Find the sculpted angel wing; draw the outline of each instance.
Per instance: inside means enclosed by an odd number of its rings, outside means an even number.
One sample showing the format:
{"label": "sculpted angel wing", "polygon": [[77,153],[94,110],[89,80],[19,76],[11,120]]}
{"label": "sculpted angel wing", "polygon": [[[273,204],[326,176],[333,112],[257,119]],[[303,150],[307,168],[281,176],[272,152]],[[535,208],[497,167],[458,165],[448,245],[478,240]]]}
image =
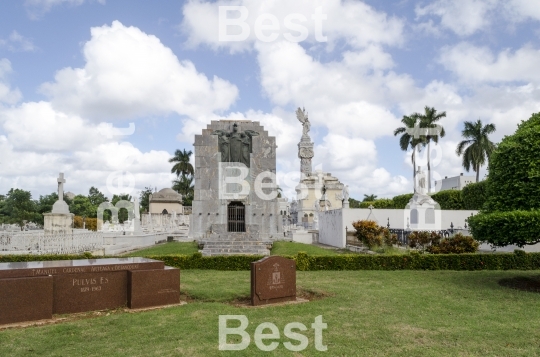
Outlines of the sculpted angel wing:
{"label": "sculpted angel wing", "polygon": [[297,117],[299,121],[303,124],[308,120],[308,116],[306,112],[305,111],[305,107],[304,109],[298,108],[296,112]]}

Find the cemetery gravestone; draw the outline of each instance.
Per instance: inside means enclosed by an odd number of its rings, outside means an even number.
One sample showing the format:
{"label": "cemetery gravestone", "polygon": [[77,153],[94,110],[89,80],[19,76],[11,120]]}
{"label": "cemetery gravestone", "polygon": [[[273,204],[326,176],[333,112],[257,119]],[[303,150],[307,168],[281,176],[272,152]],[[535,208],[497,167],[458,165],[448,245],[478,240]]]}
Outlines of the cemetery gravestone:
{"label": "cemetery gravestone", "polygon": [[180,303],[180,274],[178,269],[164,266],[163,261],[134,257],[132,258],[119,258],[7,263],[0,263],[0,324],[4,324],[52,318],[52,314],[60,314],[119,308],[127,305],[131,308],[158,306]]}
{"label": "cemetery gravestone", "polygon": [[296,301],[296,261],[277,256],[271,256],[262,259],[256,262],[251,262],[251,304],[254,306],[270,304],[289,301]]}

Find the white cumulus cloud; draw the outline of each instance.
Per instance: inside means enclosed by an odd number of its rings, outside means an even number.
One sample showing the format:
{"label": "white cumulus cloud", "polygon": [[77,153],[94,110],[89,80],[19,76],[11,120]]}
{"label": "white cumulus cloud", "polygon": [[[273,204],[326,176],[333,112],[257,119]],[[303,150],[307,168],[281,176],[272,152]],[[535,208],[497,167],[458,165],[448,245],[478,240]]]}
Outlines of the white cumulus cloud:
{"label": "white cumulus cloud", "polygon": [[194,117],[228,109],[238,97],[238,89],[230,83],[218,77],[209,78],[197,71],[193,63],[189,61],[180,61],[169,48],[163,45],[157,37],[145,33],[135,27],[127,27],[115,20],[111,26],[94,27],[91,31],[92,37],[84,46],[84,55],[86,63],[84,68],[65,68],[57,72],[54,82],[46,83],[41,86],[41,91],[49,97],[54,107],[61,111],[99,120],[110,120],[118,118],[129,118],[153,115],[165,115],[171,113]]}

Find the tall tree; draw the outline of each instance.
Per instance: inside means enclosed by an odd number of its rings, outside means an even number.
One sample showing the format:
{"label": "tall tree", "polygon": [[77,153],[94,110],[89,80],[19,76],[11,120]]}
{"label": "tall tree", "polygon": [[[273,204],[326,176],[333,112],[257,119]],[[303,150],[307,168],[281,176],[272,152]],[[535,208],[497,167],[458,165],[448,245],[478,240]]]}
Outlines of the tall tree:
{"label": "tall tree", "polygon": [[183,200],[183,205],[187,206],[191,206],[194,195],[193,176],[181,176],[179,179],[173,180],[173,184],[172,189],[183,195],[182,196]]}
{"label": "tall tree", "polygon": [[190,162],[190,158],[192,154],[192,150],[186,151],[184,148],[181,152],[178,148],[175,152],[173,157],[169,159],[169,162],[174,164],[171,170],[171,173],[175,173],[177,177],[183,176],[194,175],[194,168]]}
{"label": "tall tree", "polygon": [[465,121],[464,128],[462,131],[462,136],[465,140],[461,141],[457,146],[456,153],[458,156],[462,156],[463,161],[462,164],[464,168],[469,172],[471,168],[476,173],[476,182],[479,182],[479,175],[480,167],[488,161],[496,146],[489,138],[489,134],[495,133],[496,127],[494,124],[489,124],[483,125],[481,119],[474,122]]}
{"label": "tall tree", "polygon": [[5,200],[3,201],[1,214],[4,216],[7,223],[13,223],[17,224],[22,228],[25,222],[33,221],[34,222],[40,223],[40,215],[37,211],[37,202],[32,199],[30,191],[26,191],[19,189],[12,189],[8,193]]}
{"label": "tall tree", "polygon": [[436,144],[438,143],[439,137],[445,137],[445,132],[444,127],[436,123],[440,120],[446,116],[446,112],[437,113],[436,109],[432,107],[425,106],[423,114],[419,114],[418,117],[420,121],[420,127],[423,131],[424,136],[423,145],[427,145],[427,159],[428,181],[428,193],[432,192],[431,191],[431,186],[430,145],[432,141]]}
{"label": "tall tree", "polygon": [[363,202],[368,202],[375,201],[377,197],[377,195],[372,194],[370,195],[364,194],[364,197]]}
{"label": "tall tree", "polygon": [[[119,223],[123,223],[127,220],[134,217],[130,217],[129,214],[128,210],[125,208],[116,208],[114,209],[118,211],[118,219]],[[111,198],[111,202],[114,206],[115,205],[120,201],[122,200],[126,201],[131,202],[132,198],[132,196],[128,194],[122,194],[118,195],[114,194],[112,200]]]}
{"label": "tall tree", "polygon": [[145,189],[140,192],[139,199],[141,213],[148,212],[149,212],[149,197],[153,192],[152,188],[150,187],[145,187]]}
{"label": "tall tree", "polygon": [[96,208],[102,203],[108,201],[108,198],[101,192],[96,188],[92,186],[89,190],[89,194],[88,197],[92,205],[96,206]]}
{"label": "tall tree", "polygon": [[402,127],[400,127],[394,130],[394,136],[401,134],[399,143],[401,150],[406,151],[410,148],[412,149],[412,154],[411,158],[413,166],[413,172],[414,192],[416,192],[416,152],[419,148],[419,144],[423,143],[424,138],[421,131],[419,127],[419,121],[418,114],[414,114],[409,116],[403,116],[401,122],[405,125]]}

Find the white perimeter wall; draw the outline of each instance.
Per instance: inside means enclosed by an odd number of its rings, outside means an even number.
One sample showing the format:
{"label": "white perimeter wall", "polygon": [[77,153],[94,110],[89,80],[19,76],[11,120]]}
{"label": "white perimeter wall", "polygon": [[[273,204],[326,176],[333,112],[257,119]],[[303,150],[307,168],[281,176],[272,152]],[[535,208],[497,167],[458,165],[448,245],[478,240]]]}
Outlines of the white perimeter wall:
{"label": "white perimeter wall", "polygon": [[[376,220],[380,226],[386,227],[389,219],[390,224],[390,228],[399,229],[405,229],[407,225],[407,217],[410,218],[410,214],[407,210],[389,209],[373,209],[370,219],[372,220]],[[455,228],[464,227],[466,218],[470,217],[472,214],[476,215],[479,211],[471,210],[441,210],[442,221],[442,225],[441,229],[449,229],[452,222]],[[354,230],[352,223],[359,220],[366,220],[370,214],[370,209],[343,209],[344,224],[348,230]]]}
{"label": "white perimeter wall", "polygon": [[[325,244],[336,247],[342,248],[346,246],[346,230],[350,231],[354,229],[352,223],[359,220],[364,220],[368,219],[377,221],[380,226],[386,227],[389,219],[390,224],[390,228],[399,229],[405,229],[407,225],[407,217],[410,217],[410,213],[406,210],[390,209],[373,209],[370,216],[370,209],[345,209],[332,210],[319,213],[319,242]],[[476,215],[479,211],[471,210],[441,210],[442,221],[442,225],[441,229],[449,229],[452,222],[455,229],[464,227],[466,218],[470,217],[472,214]]]}
{"label": "white perimeter wall", "polygon": [[341,248],[346,247],[346,240],[344,219],[344,211],[348,211],[350,209],[340,209],[334,210],[319,212],[319,243]]}

